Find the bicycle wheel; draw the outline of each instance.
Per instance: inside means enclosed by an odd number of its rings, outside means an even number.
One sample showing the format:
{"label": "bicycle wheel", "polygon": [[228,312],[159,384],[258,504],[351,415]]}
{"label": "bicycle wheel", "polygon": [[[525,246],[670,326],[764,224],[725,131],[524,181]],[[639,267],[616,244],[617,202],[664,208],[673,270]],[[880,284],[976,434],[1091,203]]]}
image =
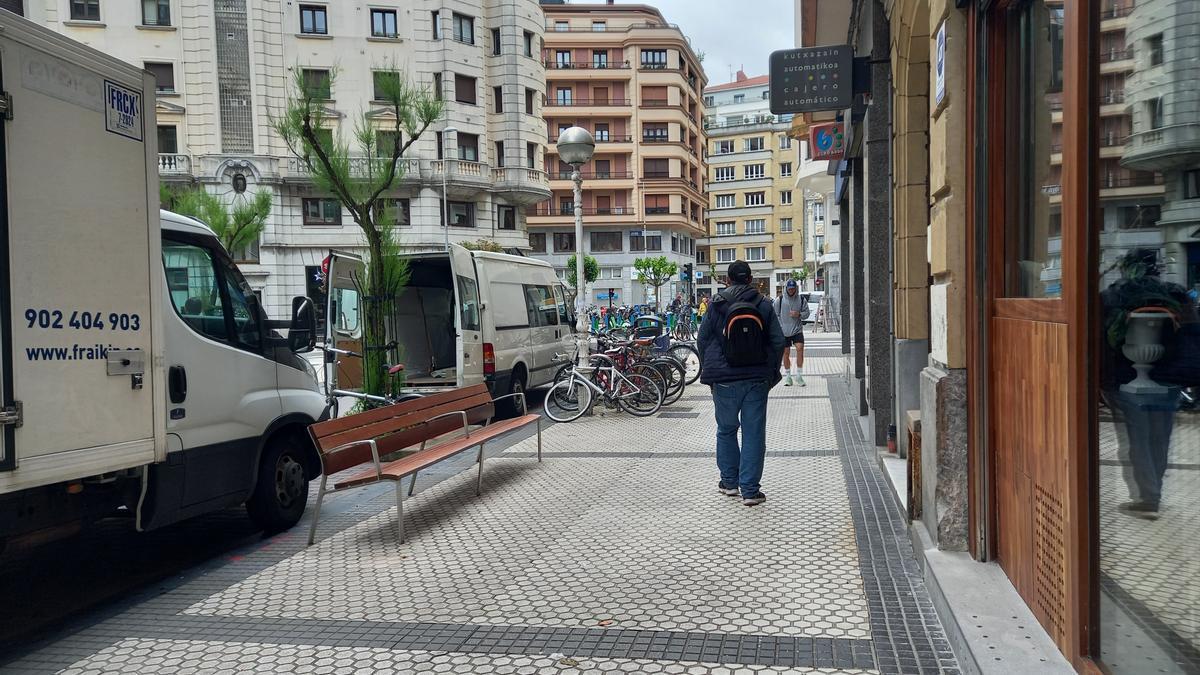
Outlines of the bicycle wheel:
{"label": "bicycle wheel", "polygon": [[625,371],[625,374],[637,374],[651,379],[661,392],[667,391],[669,381],[663,370],[649,362],[638,362],[630,365]]}
{"label": "bicycle wheel", "polygon": [[685,374],[685,382],[688,386],[694,383],[699,379],[701,372],[701,362],[698,350],[691,344],[681,343],[672,346],[669,352],[683,366]]}
{"label": "bicycle wheel", "polygon": [[592,391],[586,383],[577,376],[568,378],[552,386],[545,397],[544,408],[547,416],[554,421],[564,423],[574,421],[583,415],[588,409],[591,403]]}
{"label": "bicycle wheel", "polygon": [[662,405],[662,392],[650,378],[637,374],[629,374],[617,383],[617,401],[621,408],[634,416],[645,417],[653,415],[659,411]]}
{"label": "bicycle wheel", "polygon": [[666,388],[662,389],[663,393],[663,405],[665,406],[673,404],[680,399],[686,385],[684,367],[674,358],[666,357],[656,358],[652,363],[663,375],[666,380]]}

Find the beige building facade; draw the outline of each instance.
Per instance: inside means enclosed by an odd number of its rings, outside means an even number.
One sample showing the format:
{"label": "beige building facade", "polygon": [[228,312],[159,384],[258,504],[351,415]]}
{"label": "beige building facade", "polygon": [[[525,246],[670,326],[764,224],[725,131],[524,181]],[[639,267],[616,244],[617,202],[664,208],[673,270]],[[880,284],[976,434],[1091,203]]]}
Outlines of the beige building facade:
{"label": "beige building facade", "polygon": [[[611,296],[614,305],[655,302],[653,288],[638,283],[632,267],[637,258],[664,256],[677,264],[682,274],[686,265],[695,266],[697,243],[704,235],[705,186],[703,104],[701,93],[707,81],[698,56],[685,35],[656,9],[644,5],[544,4],[545,42],[542,52],[546,72],[545,137],[548,143],[544,168],[550,174],[551,200],[527,211],[531,254],[549,261],[562,274],[578,246],[598,260],[602,272],[588,294],[588,304],[607,304]],[[595,157],[582,168],[585,242],[575,242],[571,169],[558,158],[555,143],[560,133],[573,125],[588,129],[596,140]],[[680,277],[660,290],[663,299],[694,292],[693,280]]]}

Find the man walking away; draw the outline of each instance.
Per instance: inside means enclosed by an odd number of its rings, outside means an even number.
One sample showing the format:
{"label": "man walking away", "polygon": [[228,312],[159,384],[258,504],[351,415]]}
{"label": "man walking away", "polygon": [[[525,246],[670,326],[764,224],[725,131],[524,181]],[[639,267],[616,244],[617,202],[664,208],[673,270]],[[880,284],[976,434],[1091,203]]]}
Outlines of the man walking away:
{"label": "man walking away", "polygon": [[[741,497],[743,505],[752,506],[763,503],[767,498],[760,488],[765,454],[766,415],[769,389],[781,380],[778,366],[785,343],[783,333],[771,302],[752,287],[752,272],[747,262],[735,261],[728,268],[729,285],[713,299],[699,333],[698,346],[702,361],[701,382],[710,386],[714,402],[717,427],[716,455],[720,476],[718,489],[722,494]],[[742,431],[741,448],[738,444],[739,425]]]}
{"label": "man walking away", "polygon": [[[775,308],[785,340],[785,344],[782,355],[782,365],[786,375],[785,386],[792,386],[794,377],[799,386],[806,386],[802,373],[804,358],[804,346],[803,323],[810,311],[806,297],[799,292],[798,283],[792,278],[786,282],[784,294],[776,299]],[[790,354],[792,345],[795,345],[797,353],[796,368],[792,368]]]}

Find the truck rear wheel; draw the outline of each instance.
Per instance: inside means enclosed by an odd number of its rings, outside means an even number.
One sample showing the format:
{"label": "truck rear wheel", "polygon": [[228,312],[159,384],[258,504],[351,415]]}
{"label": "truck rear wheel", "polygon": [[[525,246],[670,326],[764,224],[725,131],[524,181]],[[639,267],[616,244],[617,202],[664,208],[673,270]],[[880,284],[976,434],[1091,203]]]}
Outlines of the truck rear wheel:
{"label": "truck rear wheel", "polygon": [[260,464],[254,493],[246,505],[249,516],[255,523],[269,533],[288,529],[299,521],[306,506],[308,491],[308,483],[304,462],[304,448],[294,435],[273,438],[265,448]]}

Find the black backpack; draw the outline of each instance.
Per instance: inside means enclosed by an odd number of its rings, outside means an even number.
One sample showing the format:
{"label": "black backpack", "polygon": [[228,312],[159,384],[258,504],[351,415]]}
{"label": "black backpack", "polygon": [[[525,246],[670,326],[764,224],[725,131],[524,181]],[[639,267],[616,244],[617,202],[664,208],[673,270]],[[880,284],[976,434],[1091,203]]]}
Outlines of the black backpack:
{"label": "black backpack", "polygon": [[766,319],[758,309],[758,298],[753,302],[738,301],[731,304],[725,316],[723,351],[728,365],[732,367],[756,366],[765,364],[768,360]]}

